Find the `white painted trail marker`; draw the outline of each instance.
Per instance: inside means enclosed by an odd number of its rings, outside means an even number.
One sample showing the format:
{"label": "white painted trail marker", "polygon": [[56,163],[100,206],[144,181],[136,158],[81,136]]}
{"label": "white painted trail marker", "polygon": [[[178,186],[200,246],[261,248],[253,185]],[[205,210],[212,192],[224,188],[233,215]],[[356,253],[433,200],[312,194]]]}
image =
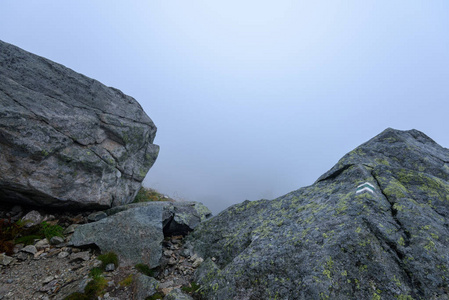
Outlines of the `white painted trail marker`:
{"label": "white painted trail marker", "polygon": [[375,187],[371,184],[368,182],[366,182],[358,186],[356,190],[356,194],[366,191],[371,192],[369,193],[374,193],[375,189]]}

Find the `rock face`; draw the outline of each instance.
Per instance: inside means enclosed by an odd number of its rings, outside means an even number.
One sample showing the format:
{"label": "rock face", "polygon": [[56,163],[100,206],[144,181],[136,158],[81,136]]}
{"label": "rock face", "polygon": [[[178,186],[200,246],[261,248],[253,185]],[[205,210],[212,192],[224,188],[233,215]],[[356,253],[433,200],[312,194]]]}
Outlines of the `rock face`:
{"label": "rock face", "polygon": [[158,155],[159,147],[153,143],[157,128],[135,100],[116,89],[107,87],[97,81],[84,76],[49,60],[27,52],[12,45],[0,41],[0,201],[57,207],[66,207],[103,208],[128,203],[133,200],[146,174]]}
{"label": "rock face", "polygon": [[211,212],[201,203],[193,202],[180,202],[176,203],[164,202],[147,202],[116,207],[107,211],[109,217],[100,220],[96,222],[83,225],[77,227],[72,237],[71,242],[74,246],[84,246],[94,244],[100,248],[103,252],[113,251],[119,256],[120,262],[124,265],[133,265],[141,263],[147,264],[152,268],[159,266],[162,255],[162,242],[165,235],[184,234],[194,229],[200,222],[205,220],[211,216]]}
{"label": "rock face", "polygon": [[206,299],[448,299],[449,291],[449,219],[449,150],[441,147],[424,134],[416,130],[402,131],[388,129],[343,157],[332,169],[322,176],[312,185],[292,192],[274,200],[248,201],[231,207],[208,221],[201,223],[189,237],[189,241],[194,248],[205,260],[196,273],[196,279],[201,285]]}

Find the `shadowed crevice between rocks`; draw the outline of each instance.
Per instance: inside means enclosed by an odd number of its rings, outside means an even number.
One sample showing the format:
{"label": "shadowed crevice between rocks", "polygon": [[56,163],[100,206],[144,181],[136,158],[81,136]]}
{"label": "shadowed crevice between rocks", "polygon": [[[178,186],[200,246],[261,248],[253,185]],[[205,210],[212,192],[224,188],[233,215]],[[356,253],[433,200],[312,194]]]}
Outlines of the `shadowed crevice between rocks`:
{"label": "shadowed crevice between rocks", "polygon": [[384,192],[381,184],[374,172],[371,172],[371,174],[375,180],[378,186],[380,191],[384,197],[390,204],[390,209],[392,217],[397,224],[400,229],[404,232],[405,239],[404,240],[404,247],[408,247],[410,245],[410,241],[411,235],[410,233],[397,217],[398,211],[394,206],[396,202],[395,202],[388,197],[388,195]]}
{"label": "shadowed crevice between rocks", "polygon": [[170,216],[169,218],[163,221],[163,231],[164,237],[178,236],[179,235],[185,236],[190,232],[192,231],[192,228],[191,228],[185,224],[181,224],[177,223],[174,219],[174,216]]}
{"label": "shadowed crevice between rocks", "polygon": [[[367,227],[383,240],[396,255],[398,259],[398,263],[400,267],[404,272],[409,283],[413,290],[418,293],[420,297],[424,295],[424,292],[420,288],[420,282],[414,278],[413,273],[404,262],[406,255],[403,251],[399,249],[396,241],[392,241],[382,234],[378,228],[372,224],[368,222],[366,222]],[[382,188],[382,185],[372,170],[371,174],[376,182],[380,192],[388,202],[390,205],[391,216],[398,226],[403,233],[404,243],[403,247],[405,248],[409,247],[410,243],[411,235],[410,233],[397,217],[398,210],[394,208],[395,202],[390,199],[385,193]]]}

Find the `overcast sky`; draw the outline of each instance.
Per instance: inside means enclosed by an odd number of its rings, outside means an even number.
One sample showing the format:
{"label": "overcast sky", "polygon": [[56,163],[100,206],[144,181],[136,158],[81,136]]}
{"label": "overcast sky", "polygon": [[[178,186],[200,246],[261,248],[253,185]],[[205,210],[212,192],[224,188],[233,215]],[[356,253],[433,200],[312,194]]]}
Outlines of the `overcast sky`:
{"label": "overcast sky", "polygon": [[234,203],[263,198],[272,199],[312,183],[335,164],[343,155],[388,127],[405,130],[414,128],[422,131],[444,147],[449,147],[448,119],[449,107],[449,0],[365,1],[292,1],[282,0],[270,1],[150,0],[140,1],[82,0],[70,1],[2,0],[0,14],[0,39],[57,62],[110,86],[116,87],[137,100],[159,128],[155,142],[161,146],[159,157],[143,183],[177,199],[201,201],[216,213]]}

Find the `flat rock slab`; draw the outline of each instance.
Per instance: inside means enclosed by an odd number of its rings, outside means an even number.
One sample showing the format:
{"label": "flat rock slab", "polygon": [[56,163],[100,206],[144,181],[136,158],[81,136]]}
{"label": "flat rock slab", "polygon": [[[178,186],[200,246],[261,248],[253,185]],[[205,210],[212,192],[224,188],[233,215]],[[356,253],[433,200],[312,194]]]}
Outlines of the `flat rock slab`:
{"label": "flat rock slab", "polygon": [[95,80],[82,75],[54,62],[30,53],[12,45],[0,41],[0,200],[37,206],[83,208],[106,208],[131,202],[141,186],[142,181],[158,155],[159,147],[153,144],[157,128],[136,100],[116,89],[108,87]]}
{"label": "flat rock slab", "polygon": [[162,254],[162,242],[164,238],[164,227],[171,226],[174,228],[173,220],[177,219],[176,215],[179,211],[180,216],[177,221],[181,222],[180,227],[185,232],[193,230],[202,220],[206,220],[211,214],[209,210],[201,203],[193,202],[175,203],[167,202],[148,202],[117,207],[107,211],[109,217],[100,220],[96,222],[78,226],[75,230],[70,242],[75,246],[82,246],[94,244],[100,248],[102,252],[107,252],[111,251],[117,254],[119,257],[121,265],[134,265],[140,263],[148,264],[152,268],[159,265]]}

